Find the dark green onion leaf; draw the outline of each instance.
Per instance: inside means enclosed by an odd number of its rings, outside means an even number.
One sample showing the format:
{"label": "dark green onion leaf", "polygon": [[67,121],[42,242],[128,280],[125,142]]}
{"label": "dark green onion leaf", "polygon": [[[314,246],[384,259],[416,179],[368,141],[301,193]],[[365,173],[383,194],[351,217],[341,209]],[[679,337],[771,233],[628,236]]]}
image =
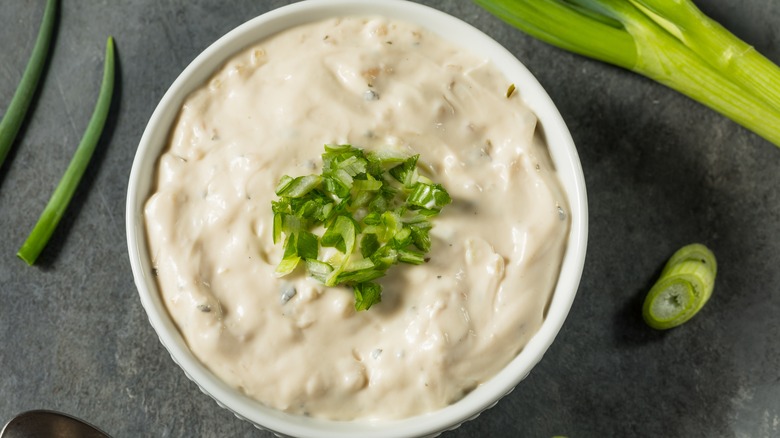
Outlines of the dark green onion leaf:
{"label": "dark green onion leaf", "polygon": [[301,258],[298,256],[297,239],[298,234],[294,233],[287,236],[284,246],[284,250],[283,259],[277,267],[275,272],[279,276],[283,276],[292,272],[297,266]]}
{"label": "dark green onion leaf", "polygon": [[355,304],[355,309],[359,311],[362,310],[367,310],[373,305],[381,302],[381,293],[382,289],[381,286],[373,282],[369,282],[365,283],[359,283],[355,285],[354,292],[356,301]]}
{"label": "dark green onion leaf", "polygon": [[338,164],[339,169],[344,171],[352,177],[354,177],[362,173],[366,173],[367,161],[365,158],[358,158],[357,156],[353,155]]}
{"label": "dark green onion leaf", "polygon": [[404,226],[397,232],[395,234],[392,239],[392,246],[400,250],[404,248],[411,244],[412,244],[411,229],[409,226]]}
{"label": "dark green onion leaf", "polygon": [[70,202],[86,169],[99,141],[109,113],[114,88],[115,72],[115,56],[114,41],[112,37],[108,37],[106,44],[103,77],[96,104],[91,117],[81,141],[65,172],[35,226],[17,253],[18,256],[30,265],[34,264],[41,252],[48,242],[60,221]]}
{"label": "dark green onion leaf", "polygon": [[381,223],[381,217],[382,217],[381,213],[377,212],[372,212],[368,214],[363,218],[363,223],[367,225],[377,225]]}
{"label": "dark green onion leaf", "polygon": [[55,26],[57,4],[58,0],[48,0],[46,5],[36,41],[21,79],[0,124],[0,165],[1,167],[14,142],[36,90],[45,65]]}
{"label": "dark green onion leaf", "polygon": [[380,248],[380,244],[376,235],[372,233],[362,235],[360,243],[361,255],[365,258],[369,258]]}
{"label": "dark green onion leaf", "polygon": [[413,206],[429,210],[439,210],[451,202],[451,198],[441,185],[437,184],[432,184],[416,183],[412,192],[407,199],[407,203]]}
{"label": "dark green onion leaf", "polygon": [[372,200],[368,206],[370,212],[379,214],[392,208],[394,204],[393,200],[398,192],[395,190],[387,186],[383,186],[380,190],[376,197]]}
{"label": "dark green onion leaf", "polygon": [[297,255],[304,259],[317,259],[318,253],[318,239],[316,235],[307,231],[302,230],[298,232],[297,245]]}
{"label": "dark green onion leaf", "polygon": [[289,198],[283,198],[276,201],[272,201],[272,211],[275,213],[290,213],[290,202]]}
{"label": "dark green onion leaf", "polygon": [[397,262],[398,257],[398,253],[396,249],[390,246],[386,245],[379,248],[370,258],[373,263],[378,267],[386,269]]}
{"label": "dark green onion leaf", "polygon": [[[340,177],[330,174],[324,177],[323,183],[326,191],[335,195],[340,198],[346,198],[349,194],[351,189],[352,179],[345,171],[344,174]],[[345,174],[347,178],[343,178]]]}
{"label": "dark green onion leaf", "polygon": [[407,250],[398,250],[398,260],[401,262],[418,265],[425,262],[424,255],[423,253],[417,251]]}
{"label": "dark green onion leaf", "polygon": [[331,226],[327,228],[321,239],[320,243],[324,247],[336,247],[346,254],[350,254],[356,238],[356,231],[354,223],[351,219],[345,216],[338,216]]}
{"label": "dark green onion leaf", "polygon": [[428,252],[431,247],[431,241],[428,230],[429,232],[430,227],[422,227],[417,224],[409,225],[412,241],[415,247],[424,252]]}
{"label": "dark green onion leaf", "polygon": [[401,183],[406,187],[410,187],[416,182],[417,172],[417,162],[420,155],[415,155],[405,160],[402,164],[401,164],[389,170],[390,175],[394,177],[397,181]]}
{"label": "dark green onion leaf", "polygon": [[683,247],[676,251],[667,262],[657,281],[648,293],[643,304],[642,315],[648,325],[659,330],[664,330],[676,327],[686,322],[699,312],[711,297],[717,272],[717,263],[714,255],[711,250],[702,244],[694,243]]}
{"label": "dark green onion leaf", "polygon": [[380,278],[385,275],[386,269],[371,268],[359,269],[361,270],[347,271],[343,272],[338,275],[337,283],[349,283],[360,284]]}

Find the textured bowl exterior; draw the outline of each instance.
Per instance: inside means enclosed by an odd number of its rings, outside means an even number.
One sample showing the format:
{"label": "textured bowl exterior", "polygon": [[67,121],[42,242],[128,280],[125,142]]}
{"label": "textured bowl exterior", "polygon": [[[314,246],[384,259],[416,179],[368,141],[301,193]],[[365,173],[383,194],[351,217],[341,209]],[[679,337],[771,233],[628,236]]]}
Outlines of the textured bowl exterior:
{"label": "textured bowl exterior", "polygon": [[[278,435],[319,438],[336,437],[387,438],[436,436],[476,417],[512,391],[541,359],[561,328],[576,295],[585,259],[588,220],[586,189],[577,151],[565,123],[547,93],[533,76],[511,53],[480,31],[466,23],[435,9],[402,0],[309,0],[277,9],[246,22],[212,44],[187,67],[168,90],[153,113],[142,137],[133,163],[128,186],[126,220],[129,257],[140,299],[152,326],[174,361],[201,390],[239,418]],[[162,302],[153,274],[143,221],[143,206],[151,192],[158,157],[166,144],[171,127],[185,98],[208,80],[221,65],[245,47],[290,27],[330,17],[345,15],[378,15],[419,24],[455,43],[490,60],[522,90],[525,102],[538,116],[562,184],[569,198],[571,229],[559,279],[541,328],[519,355],[494,377],[481,385],[461,400],[436,412],[401,420],[378,422],[359,421],[343,422],[322,420],[287,414],[264,406],[226,385],[199,362],[190,351]]]}

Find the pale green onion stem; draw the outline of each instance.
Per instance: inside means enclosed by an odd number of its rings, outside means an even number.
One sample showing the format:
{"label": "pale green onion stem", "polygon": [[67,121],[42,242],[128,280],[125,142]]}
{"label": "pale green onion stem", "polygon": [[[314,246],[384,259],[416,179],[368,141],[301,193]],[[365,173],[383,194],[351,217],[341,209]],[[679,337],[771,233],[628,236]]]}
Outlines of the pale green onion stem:
{"label": "pale green onion stem", "polygon": [[501,19],[535,37],[564,49],[628,69],[657,81],[717,111],[780,147],[780,68],[697,9],[689,0],[476,0],[474,1]]}
{"label": "pale green onion stem", "polygon": [[610,20],[595,18],[588,10],[561,0],[512,1],[475,0],[476,3],[506,22],[541,40],[576,53],[628,68],[633,65],[636,52],[635,45],[630,35],[618,27],[620,23],[610,23]]}
{"label": "pale green onion stem", "polygon": [[109,37],[107,41],[102,82],[95,108],[81,141],[69,165],[34,228],[17,253],[19,257],[30,265],[34,264],[37,258],[50,239],[71,200],[93,154],[102,133],[109,111],[113,94],[115,74],[115,54],[113,37]]}
{"label": "pale green onion stem", "polygon": [[690,244],[678,250],[669,260],[665,266],[658,280],[649,292],[644,302],[642,313],[644,319],[649,326],[659,330],[663,330],[679,326],[692,318],[706,303],[711,297],[717,272],[717,265],[715,257],[708,248],[700,244]]}
{"label": "pale green onion stem", "polygon": [[19,84],[0,124],[0,167],[3,164],[11,148],[25,117],[33,96],[37,88],[46,60],[53,34],[58,0],[48,0],[44,12],[38,35],[29,60]]}
{"label": "pale green onion stem", "polygon": [[685,0],[633,0],[642,10],[643,6],[650,17],[661,23],[672,23],[673,28],[668,30],[673,34],[686,46],[698,54],[700,58],[717,70],[722,72],[744,88],[750,90],[754,96],[773,106],[776,111],[780,111],[780,87],[777,82],[780,77],[780,68],[756,50],[700,11],[692,2]]}

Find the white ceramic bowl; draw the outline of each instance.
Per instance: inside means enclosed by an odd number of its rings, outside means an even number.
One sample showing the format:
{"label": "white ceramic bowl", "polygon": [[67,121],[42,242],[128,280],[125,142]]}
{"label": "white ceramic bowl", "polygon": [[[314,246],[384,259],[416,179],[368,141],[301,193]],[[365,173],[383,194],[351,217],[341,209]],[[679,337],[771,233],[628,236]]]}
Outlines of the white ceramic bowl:
{"label": "white ceramic bowl", "polygon": [[[174,360],[203,391],[237,416],[278,434],[305,437],[403,437],[434,436],[477,416],[515,388],[540,360],[558,333],[570,309],[578,287],[585,257],[587,236],[587,209],[585,184],[577,152],[565,123],[548,95],[528,70],[508,51],[477,29],[451,16],[425,6],[400,0],[311,0],[277,9],[247,22],[218,40],[193,61],[172,85],[155,110],[141,139],[129,179],[126,219],[130,261],[141,301],[156,332]],[[189,350],[162,302],[152,271],[142,215],[144,204],[152,189],[157,159],[163,149],[182,102],[192,91],[204,84],[225,61],[245,47],[287,28],[309,22],[340,15],[381,15],[422,25],[466,49],[491,59],[522,90],[526,102],[539,117],[545,133],[551,154],[570,202],[571,230],[560,276],[543,325],[519,355],[494,377],[457,402],[436,412],[402,420],[381,422],[336,422],[291,415],[261,405],[228,386],[202,365]]]}

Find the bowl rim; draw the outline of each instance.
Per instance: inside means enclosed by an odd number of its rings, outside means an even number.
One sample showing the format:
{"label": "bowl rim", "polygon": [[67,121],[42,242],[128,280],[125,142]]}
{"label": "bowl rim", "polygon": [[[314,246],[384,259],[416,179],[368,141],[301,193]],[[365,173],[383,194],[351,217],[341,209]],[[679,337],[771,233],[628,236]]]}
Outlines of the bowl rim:
{"label": "bowl rim", "polygon": [[[157,105],[143,133],[133,161],[128,184],[126,210],[126,227],[128,251],[135,284],[150,323],[173,360],[198,387],[223,407],[258,427],[280,434],[304,437],[371,437],[430,436],[457,427],[491,407],[515,388],[541,359],[559,332],[575,298],[584,267],[588,230],[588,210],[584,176],[575,145],[567,127],[551,98],[529,70],[509,51],[480,30],[453,16],[428,6],[403,0],[308,0],[274,9],[247,21],[227,33],[200,53],[178,76]],[[406,419],[386,421],[336,421],[308,418],[281,412],[240,394],[209,371],[190,351],[162,301],[153,275],[143,219],[143,206],[150,193],[158,156],[167,142],[169,131],[185,98],[208,80],[220,66],[245,47],[288,27],[340,15],[382,16],[418,24],[473,52],[493,61],[503,73],[517,84],[527,105],[534,111],[542,124],[552,158],[569,201],[570,233],[558,280],[541,327],[519,354],[497,374],[459,401],[440,410]]]}

